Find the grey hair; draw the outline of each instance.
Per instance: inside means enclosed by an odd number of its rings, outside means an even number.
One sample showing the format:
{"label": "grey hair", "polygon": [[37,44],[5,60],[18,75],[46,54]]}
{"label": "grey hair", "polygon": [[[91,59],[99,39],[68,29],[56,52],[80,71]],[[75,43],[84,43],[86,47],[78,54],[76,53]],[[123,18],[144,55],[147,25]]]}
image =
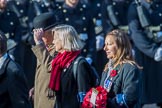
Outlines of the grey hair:
{"label": "grey hair", "polygon": [[84,47],[85,43],[82,41],[80,39],[77,32],[74,28],[75,27],[73,27],[69,25],[59,25],[55,27],[52,29],[52,33],[54,37],[55,35],[57,39],[58,37],[62,42],[63,49],[67,51],[75,51],[80,50]]}

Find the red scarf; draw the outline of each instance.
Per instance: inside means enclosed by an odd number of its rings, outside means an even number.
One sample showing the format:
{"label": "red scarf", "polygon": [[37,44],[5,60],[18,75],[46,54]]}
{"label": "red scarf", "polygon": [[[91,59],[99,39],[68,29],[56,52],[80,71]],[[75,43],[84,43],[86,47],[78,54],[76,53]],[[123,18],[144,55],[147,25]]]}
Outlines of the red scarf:
{"label": "red scarf", "polygon": [[50,79],[49,86],[49,88],[55,91],[61,90],[60,89],[61,73],[63,70],[63,69],[68,67],[71,63],[80,53],[80,51],[76,51],[68,52],[65,51],[64,53],[58,53],[56,57],[52,60],[52,67]]}

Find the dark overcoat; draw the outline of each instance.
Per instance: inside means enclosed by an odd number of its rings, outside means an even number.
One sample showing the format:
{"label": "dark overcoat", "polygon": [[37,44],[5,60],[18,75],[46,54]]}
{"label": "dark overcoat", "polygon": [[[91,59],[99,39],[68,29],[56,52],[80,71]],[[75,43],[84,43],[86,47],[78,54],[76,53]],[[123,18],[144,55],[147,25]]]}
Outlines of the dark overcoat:
{"label": "dark overcoat", "polygon": [[[91,79],[92,77],[87,66],[91,66],[89,65],[87,65],[87,61],[85,60],[79,61],[81,62],[75,62],[75,60],[74,60],[69,67],[64,69],[61,74],[61,90],[58,92],[56,92],[56,104],[55,108],[80,108],[81,102],[82,102],[85,95],[88,90],[90,89],[91,85]],[[73,67],[75,63],[77,63],[77,70],[76,74],[74,74]],[[75,75],[77,76],[74,76]]]}
{"label": "dark overcoat", "polygon": [[[131,36],[132,39],[135,46],[135,54],[136,60],[139,65],[143,66],[142,79],[142,96],[141,100],[143,104],[148,103],[153,103],[162,102],[162,92],[161,94],[162,88],[162,77],[161,79],[162,73],[162,62],[158,62],[154,61],[154,55],[157,48],[158,47],[159,47],[157,43],[153,42],[154,41],[148,38],[146,33],[140,23],[137,11],[137,7],[136,3],[133,2],[130,7],[129,9],[128,16],[129,25]],[[154,1],[152,4],[145,1],[147,0],[141,0],[141,3],[144,8],[144,12],[147,16],[151,23],[151,26],[157,26],[161,24],[162,24],[162,14],[161,16],[162,10],[162,1],[160,0],[154,0]]]}
{"label": "dark overcoat", "polygon": [[[118,0],[103,0],[102,5],[101,11],[102,15],[102,24],[104,31],[105,36],[106,34],[107,33],[113,30],[114,29],[122,29],[127,30],[127,16],[128,8],[130,4],[133,0],[120,0],[122,1]],[[111,5],[112,7],[112,12],[111,9],[106,9]],[[117,22],[116,23],[114,22],[115,20],[116,17]],[[114,17],[112,16],[115,16],[115,19]]]}
{"label": "dark overcoat", "polygon": [[31,108],[31,105],[28,99],[28,89],[29,91],[27,84],[25,76],[21,67],[16,63],[8,57],[5,61],[1,69],[0,70],[0,108]]}
{"label": "dark overcoat", "polygon": [[83,49],[82,48],[82,52],[83,56],[87,57],[91,57],[95,63],[96,56],[95,53],[96,55],[96,50],[95,45],[96,47],[96,41],[94,31],[94,24],[92,19],[92,15],[89,10],[89,7],[86,5],[81,5],[79,2],[78,5],[74,8],[69,7],[65,2],[62,7],[61,5],[57,10],[57,13],[60,21],[66,24],[68,24],[74,27],[78,33],[81,40],[85,42],[86,43]]}
{"label": "dark overcoat", "polygon": [[19,19],[18,19],[17,15],[13,12],[9,10],[5,9],[7,10],[5,10],[2,12],[0,12],[0,29],[5,35],[8,39],[8,40],[12,40],[10,41],[8,41],[8,50],[9,54],[11,54],[16,62],[17,62],[21,65],[23,66],[23,53],[24,55],[23,49],[21,42],[22,31],[21,31],[22,29],[20,25]]}

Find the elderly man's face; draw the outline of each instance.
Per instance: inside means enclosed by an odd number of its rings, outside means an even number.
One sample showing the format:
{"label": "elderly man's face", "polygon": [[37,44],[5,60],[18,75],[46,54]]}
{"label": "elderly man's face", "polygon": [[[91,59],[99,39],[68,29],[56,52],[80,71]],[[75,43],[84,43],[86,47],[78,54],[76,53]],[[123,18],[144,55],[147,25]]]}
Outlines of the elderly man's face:
{"label": "elderly man's face", "polygon": [[42,38],[43,42],[44,40],[45,45],[52,45],[53,38],[51,30],[47,30],[44,32],[44,36]]}
{"label": "elderly man's face", "polygon": [[7,0],[0,0],[0,9],[5,9],[6,8]]}

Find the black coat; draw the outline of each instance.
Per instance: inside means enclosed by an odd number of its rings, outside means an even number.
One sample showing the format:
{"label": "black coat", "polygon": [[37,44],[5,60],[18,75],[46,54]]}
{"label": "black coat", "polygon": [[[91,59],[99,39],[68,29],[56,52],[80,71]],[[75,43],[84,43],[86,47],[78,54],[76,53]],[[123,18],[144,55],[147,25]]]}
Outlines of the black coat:
{"label": "black coat", "polygon": [[[11,56],[13,60],[20,64],[22,67],[23,65],[24,72],[27,77],[28,81],[30,84],[30,86],[33,86],[34,78],[35,68],[35,64],[36,60],[31,50],[29,45],[27,45],[28,41],[28,38],[23,38],[26,37],[23,33],[24,33],[24,28],[20,23],[20,21],[16,14],[12,11],[7,9],[3,12],[0,12],[0,30],[5,33],[5,34],[7,38],[8,39],[7,43],[8,49],[8,53],[13,56]],[[29,62],[26,58],[28,59],[31,58],[31,62],[33,63],[29,63]],[[16,44],[14,44],[10,41],[9,40],[11,40]],[[27,32],[26,29],[25,32]],[[25,45],[24,43],[25,41]]]}
{"label": "black coat", "polygon": [[[142,103],[153,103],[162,102],[162,92],[161,94],[162,88],[162,77],[161,79],[162,73],[162,62],[158,62],[154,61],[154,56],[155,52],[159,46],[152,40],[148,38],[146,33],[144,32],[144,28],[142,27],[138,17],[136,6],[138,6],[133,2],[130,7],[129,10],[128,15],[129,27],[131,35],[131,37],[135,46],[135,56],[136,60],[139,65],[143,66],[142,79],[142,96],[141,94],[142,98],[141,99]],[[142,5],[144,8],[144,13],[146,13],[150,21],[152,26],[156,26],[162,23],[162,18],[160,14],[162,13],[162,1],[160,0],[154,0],[158,2],[153,2],[152,5],[151,5],[144,0],[141,0]]]}
{"label": "black coat", "polygon": [[15,61],[22,65],[23,65],[23,50],[21,44],[22,28],[21,28],[19,20],[17,16],[14,12],[11,11],[6,9],[5,11],[1,12],[0,13],[0,29],[4,34],[5,32],[6,37],[14,42],[16,44],[12,44],[9,40],[8,43],[8,50],[10,54],[14,57]]}
{"label": "black coat", "polygon": [[[108,94],[108,104],[107,102],[108,108],[126,108],[126,106],[125,105],[121,105],[121,106],[116,102],[117,94],[124,94],[125,98],[125,101],[128,107],[131,108],[136,108],[138,103],[139,97],[140,78],[140,72],[137,67],[132,65],[128,63],[124,63],[126,64],[123,64],[123,66],[119,66],[117,69],[118,74],[114,77],[113,76],[112,83],[113,81],[112,86],[109,93]],[[108,74],[108,70],[107,72],[103,72],[100,85],[104,86],[104,82]]]}
{"label": "black coat", "polygon": [[31,108],[30,101],[29,103],[28,96],[28,89],[24,73],[23,72],[22,68],[8,57],[5,61],[1,69],[0,70],[0,108]]}
{"label": "black coat", "polygon": [[91,78],[87,65],[88,67],[86,60],[78,62],[78,66],[76,75],[76,79],[74,76],[73,67],[73,63],[76,63],[75,60],[74,60],[71,65],[67,68],[64,69],[61,74],[61,90],[58,92],[56,92],[56,104],[55,108],[80,108],[81,102],[81,100],[83,99],[79,98],[79,94],[85,94],[81,96],[84,97],[86,92],[90,89],[91,85]]}

